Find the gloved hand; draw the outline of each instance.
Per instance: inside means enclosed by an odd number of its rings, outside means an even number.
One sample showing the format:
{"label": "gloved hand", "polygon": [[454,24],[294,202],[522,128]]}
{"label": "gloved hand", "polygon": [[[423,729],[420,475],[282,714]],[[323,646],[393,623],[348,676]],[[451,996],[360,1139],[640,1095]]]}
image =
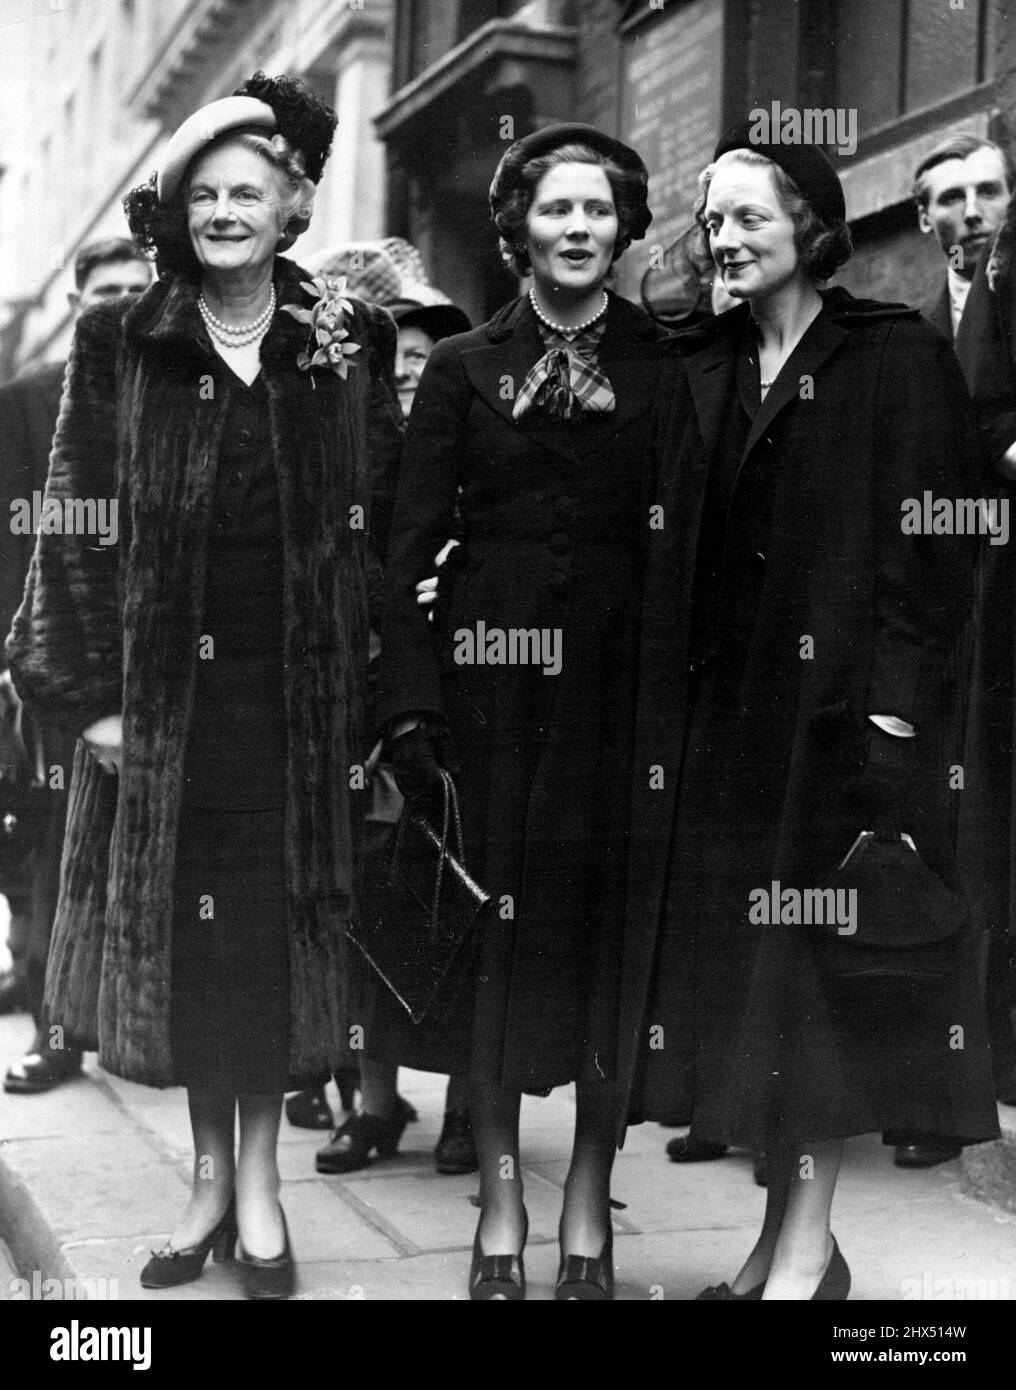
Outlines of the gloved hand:
{"label": "gloved hand", "polygon": [[445,721],[434,718],[424,718],[413,728],[389,740],[385,759],[390,765],[400,792],[410,802],[441,791],[443,784],[441,773],[442,768],[453,774],[458,773],[458,763],[450,733]]}

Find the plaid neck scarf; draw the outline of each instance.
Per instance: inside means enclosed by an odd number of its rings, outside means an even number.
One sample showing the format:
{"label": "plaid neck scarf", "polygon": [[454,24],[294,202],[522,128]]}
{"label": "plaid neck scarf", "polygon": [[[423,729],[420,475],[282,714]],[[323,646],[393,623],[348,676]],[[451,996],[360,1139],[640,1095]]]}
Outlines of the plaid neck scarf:
{"label": "plaid neck scarf", "polygon": [[615,396],[609,380],[597,364],[597,350],[604,333],[606,321],[604,316],[588,329],[570,337],[555,331],[537,318],[538,329],[546,351],[530,370],[515,400],[512,417],[517,421],[532,410],[539,410],[551,419],[575,421],[588,414],[610,413],[615,409]]}

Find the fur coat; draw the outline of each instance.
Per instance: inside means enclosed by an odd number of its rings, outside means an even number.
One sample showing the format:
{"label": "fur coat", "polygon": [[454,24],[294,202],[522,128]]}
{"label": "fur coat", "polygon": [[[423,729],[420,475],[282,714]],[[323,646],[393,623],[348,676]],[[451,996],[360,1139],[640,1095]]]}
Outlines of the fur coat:
{"label": "fur coat", "polygon": [[[41,535],[7,648],[17,688],[40,712],[77,734],[103,716],[123,711],[123,765],[119,778],[108,776],[77,744],[61,884],[47,986],[47,1020],[64,1026],[66,1041],[97,1049],[102,1066],[130,1080],[160,1086],[174,1083],[169,1036],[174,864],[185,752],[192,707],[214,478],[232,381],[200,322],[194,285],[177,276],[157,283],[136,301],[101,305],[82,316],[76,331],[50,466],[48,498],[118,499],[118,543],[102,546],[90,535]],[[354,301],[350,339],[363,345],[345,381],[327,369],[297,370],[309,329],[278,312],[260,347],[281,508],[285,562],[285,695],[288,714],[286,850],[291,1002],[290,1069],[294,1078],[326,1073],[343,1053],[345,928],[355,910],[361,812],[350,769],[367,757],[368,597],[377,590],[379,537],[390,513],[401,431],[391,376],[396,331],[387,314]],[[299,284],[309,277],[290,261],[277,259],[274,276],[279,306],[314,302]]]}

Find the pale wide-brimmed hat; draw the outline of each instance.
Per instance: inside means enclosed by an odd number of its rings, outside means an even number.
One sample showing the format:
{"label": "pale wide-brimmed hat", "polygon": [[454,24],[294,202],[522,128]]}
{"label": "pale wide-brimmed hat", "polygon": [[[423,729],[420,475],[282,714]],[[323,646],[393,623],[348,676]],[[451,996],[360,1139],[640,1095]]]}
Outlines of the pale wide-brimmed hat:
{"label": "pale wide-brimmed hat", "polygon": [[231,129],[257,128],[270,135],[276,131],[276,114],[267,103],[249,96],[230,96],[209,103],[193,113],[174,132],[165,149],[156,175],[156,190],[160,202],[165,204],[172,199],[189,164],[204,147]]}

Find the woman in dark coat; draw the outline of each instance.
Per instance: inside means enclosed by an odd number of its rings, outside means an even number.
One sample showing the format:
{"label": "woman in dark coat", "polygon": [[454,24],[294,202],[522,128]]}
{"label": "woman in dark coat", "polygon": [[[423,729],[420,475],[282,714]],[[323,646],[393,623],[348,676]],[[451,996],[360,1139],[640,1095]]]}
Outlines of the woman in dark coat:
{"label": "woman in dark coat", "polygon": [[953,886],[945,784],[937,773],[938,698],[945,664],[972,600],[972,537],[903,533],[905,499],[977,497],[968,403],[950,348],[910,310],[817,288],[850,253],[842,190],[830,163],[815,147],[752,146],[744,129],[723,140],[701,180],[700,219],[727,292],[747,303],[683,335],[684,361],[665,386],[659,528],[652,533],[641,663],[626,979],[640,978],[645,954],[657,953],[641,1042],[621,1059],[621,1082],[637,1066],[632,1118],[661,1118],[690,1103],[693,1141],[761,1146],[770,1157],[766,1219],[759,1241],[734,1282],[705,1291],[708,1298],[843,1298],[850,1276],[828,1227],[843,1137],[872,1130],[928,1132],[972,1144],[996,1135],[972,932],[951,943],[947,978],[924,988],[841,985],[819,925],[801,926],[764,907],[770,896],[827,886],[858,834],[898,815],[926,865]]}
{"label": "woman in dark coat", "polygon": [[[482,1212],[469,1287],[473,1299],[522,1298],[526,1221],[519,1170],[519,1096],[578,1082],[576,1137],[565,1196],[558,1298],[610,1297],[609,1180],[619,1120],[616,1069],[623,854],[641,557],[647,532],[652,460],[648,422],[659,373],[661,331],[640,311],[602,288],[612,262],[648,226],[645,167],[633,151],[588,126],[543,129],[508,149],[491,184],[491,206],[514,268],[534,273],[534,289],[475,331],[438,343],[424,370],[408,430],[388,563],[382,655],[382,712],[394,737],[393,766],[409,793],[438,778],[437,762],[456,768],[468,867],[494,900],[481,923],[466,1009],[447,1028],[423,1023],[411,1039],[368,1026],[365,1049],[392,1048],[393,1059],[446,1072],[472,1065],[471,1110],[481,1169]],[[457,501],[462,521],[443,633],[433,634],[414,592],[454,529]],[[483,636],[522,630],[541,638],[541,651],[516,664],[501,664]]]}
{"label": "woman in dark coat", "polygon": [[[195,1144],[195,1184],[187,1212],[141,1274],[147,1288],[197,1279],[208,1254],[231,1259],[239,1225],[243,1285],[251,1297],[285,1297],[294,1285],[293,1263],[278,1194],[276,1140],[284,1089],[328,1074],[344,1054],[344,933],[355,904],[361,810],[350,795],[350,767],[366,758],[364,721],[369,589],[378,585],[369,544],[372,472],[396,467],[400,436],[391,379],[394,332],[381,312],[349,304],[278,255],[305,228],[334,127],[334,114],[297,82],[256,75],[235,95],[196,112],[172,137],[155,180],[126,199],[138,244],[155,249],[163,278],[135,302],[105,305],[83,315],[75,336],[48,483],[48,499],[118,499],[119,541],[105,548],[81,534],[41,535],[10,643],[11,665],[23,696],[80,737],[70,797],[67,839],[47,990],[47,1016],[114,1073],[148,1085],[187,1085]],[[323,288],[311,350],[311,307]]]}
{"label": "woman in dark coat", "polygon": [[989,933],[986,998],[997,1098],[1016,1105],[1016,850],[1012,831],[1016,799],[1016,760],[1013,755],[1016,726],[1016,577],[1011,526],[1016,498],[1016,268],[1012,262],[1016,239],[1016,202],[1011,203],[1003,226],[982,253],[956,337],[955,350],[967,379],[983,437],[988,471],[984,489],[996,506],[999,525],[1005,516],[1007,541],[984,540],[979,568],[976,631],[964,765],[967,786],[960,801],[958,825],[960,868],[974,915]]}

